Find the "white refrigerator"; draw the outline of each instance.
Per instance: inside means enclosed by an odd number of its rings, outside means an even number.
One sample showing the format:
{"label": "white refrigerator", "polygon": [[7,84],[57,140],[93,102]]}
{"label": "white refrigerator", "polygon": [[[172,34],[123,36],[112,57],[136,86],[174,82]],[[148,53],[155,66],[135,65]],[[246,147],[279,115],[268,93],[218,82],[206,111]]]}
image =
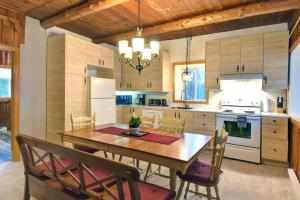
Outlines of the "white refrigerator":
{"label": "white refrigerator", "polygon": [[90,77],[89,82],[89,94],[90,110],[91,114],[95,112],[96,114],[96,125],[100,125],[110,123],[115,123],[116,121],[116,111],[115,90],[115,80],[113,79]]}

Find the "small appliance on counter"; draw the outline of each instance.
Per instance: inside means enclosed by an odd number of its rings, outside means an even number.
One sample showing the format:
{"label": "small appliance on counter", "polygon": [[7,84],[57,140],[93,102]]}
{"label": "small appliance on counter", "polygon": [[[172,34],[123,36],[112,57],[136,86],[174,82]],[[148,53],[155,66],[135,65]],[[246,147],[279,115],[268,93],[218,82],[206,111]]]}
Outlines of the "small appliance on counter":
{"label": "small appliance on counter", "polygon": [[132,104],[132,95],[117,95],[116,98],[116,104],[119,105],[128,105]]}
{"label": "small appliance on counter", "polygon": [[166,99],[149,99],[148,102],[148,106],[168,106],[167,103]]}
{"label": "small appliance on counter", "polygon": [[137,94],[137,96],[136,101],[137,105],[145,105],[146,103],[146,95],[144,94]]}

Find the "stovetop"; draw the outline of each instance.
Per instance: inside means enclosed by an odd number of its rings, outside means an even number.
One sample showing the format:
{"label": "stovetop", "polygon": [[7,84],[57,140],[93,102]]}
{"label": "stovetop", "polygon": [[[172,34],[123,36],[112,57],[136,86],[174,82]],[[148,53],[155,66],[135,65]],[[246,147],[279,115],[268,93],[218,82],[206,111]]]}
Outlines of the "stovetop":
{"label": "stovetop", "polygon": [[261,105],[260,100],[250,99],[223,99],[222,102],[222,109],[221,114],[241,115],[247,115],[254,116],[261,115]]}

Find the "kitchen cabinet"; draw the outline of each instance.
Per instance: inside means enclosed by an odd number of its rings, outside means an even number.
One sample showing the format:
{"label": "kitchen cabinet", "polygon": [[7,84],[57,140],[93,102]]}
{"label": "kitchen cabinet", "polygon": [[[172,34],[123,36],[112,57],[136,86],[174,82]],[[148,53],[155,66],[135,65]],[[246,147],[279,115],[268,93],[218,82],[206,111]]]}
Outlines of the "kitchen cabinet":
{"label": "kitchen cabinet", "polygon": [[135,114],[135,116],[141,116],[142,114],[142,108],[140,108],[129,106],[117,106],[117,114],[121,115],[121,117],[118,117],[117,115],[117,119],[119,119],[120,123],[127,124],[128,124],[128,123],[130,119],[133,115],[134,112]]}
{"label": "kitchen cabinet", "polygon": [[194,115],[194,133],[204,134],[209,135],[214,135],[214,133],[216,129],[216,115],[215,113],[203,112],[195,112]]}
{"label": "kitchen cabinet", "polygon": [[266,159],[269,159],[277,161],[287,162],[288,160],[288,119],[286,118],[268,117],[263,117],[262,120],[262,157]]}
{"label": "kitchen cabinet", "polygon": [[194,126],[194,119],[193,112],[188,111],[172,110],[164,110],[163,113],[163,118],[168,119],[174,119],[181,120],[185,120],[185,124],[184,131],[187,132],[193,132]]}
{"label": "kitchen cabinet", "polygon": [[88,59],[87,60],[87,64],[102,67],[113,69],[114,67],[114,50],[110,48],[100,45],[95,44],[90,42],[86,42],[87,44],[87,55]]}
{"label": "kitchen cabinet", "polygon": [[[128,65],[129,64],[122,63],[122,76],[121,86],[122,90],[131,90],[148,91],[152,91],[165,92],[169,91],[170,83],[170,75],[169,71],[170,66],[168,53],[162,50],[158,58],[152,60],[150,66],[142,70],[140,75],[137,70]],[[136,58],[133,58],[133,63],[136,63]]]}
{"label": "kitchen cabinet", "polygon": [[241,38],[239,37],[237,38],[232,38],[222,39],[221,42],[221,74],[235,74],[240,72],[241,50]]}
{"label": "kitchen cabinet", "polygon": [[220,89],[219,79],[220,73],[221,55],[220,57],[221,51],[221,41],[219,40],[212,40],[214,41],[210,41],[206,42],[205,59],[205,81],[206,89]]}
{"label": "kitchen cabinet", "polygon": [[276,32],[274,33],[268,33],[264,35],[264,61],[263,74],[264,78],[263,85],[263,89],[288,89],[288,63],[289,37],[288,32]]}
{"label": "kitchen cabinet", "polygon": [[254,35],[246,36],[242,37],[241,54],[241,62],[240,67],[241,65],[240,72],[243,73],[262,73],[264,59],[263,52],[263,35],[261,34],[259,35]]}

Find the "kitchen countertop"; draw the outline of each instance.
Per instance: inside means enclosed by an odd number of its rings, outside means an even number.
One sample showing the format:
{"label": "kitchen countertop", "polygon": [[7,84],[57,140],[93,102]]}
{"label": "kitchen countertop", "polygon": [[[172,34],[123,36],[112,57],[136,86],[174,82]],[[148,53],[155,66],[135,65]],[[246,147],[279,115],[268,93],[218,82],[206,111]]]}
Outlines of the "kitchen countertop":
{"label": "kitchen countertop", "polygon": [[169,106],[156,106],[140,105],[133,104],[129,105],[116,105],[119,106],[136,107],[139,107],[147,109],[152,109],[156,110],[154,109],[165,110],[176,110],[180,111],[195,112],[207,112],[220,113],[221,111],[220,109],[206,108],[195,108],[184,110],[186,109],[179,109],[173,108]]}
{"label": "kitchen countertop", "polygon": [[264,116],[268,117],[272,117],[285,118],[289,118],[290,116],[288,114],[284,113],[279,113],[271,112],[265,113],[267,112],[261,112],[261,114],[264,118]]}

